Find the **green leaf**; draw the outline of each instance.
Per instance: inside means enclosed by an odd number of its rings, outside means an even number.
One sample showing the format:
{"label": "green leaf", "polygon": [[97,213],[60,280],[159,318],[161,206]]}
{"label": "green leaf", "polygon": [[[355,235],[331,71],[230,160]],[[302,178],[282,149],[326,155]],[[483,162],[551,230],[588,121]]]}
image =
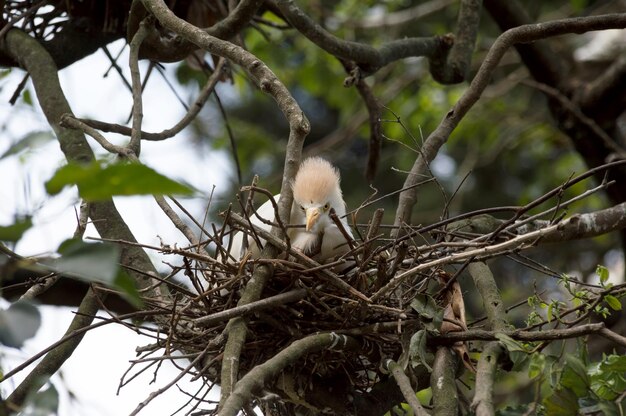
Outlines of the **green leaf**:
{"label": "green leaf", "polygon": [[48,193],[52,195],[58,194],[64,187],[74,185],[78,186],[80,196],[87,201],[94,201],[106,199],[118,195],[144,195],[148,194],[159,195],[192,195],[194,192],[192,188],[170,179],[158,173],[152,169],[139,163],[127,163],[119,162],[105,166],[99,162],[94,162],[86,165],[70,164],[61,167],[45,185]]}
{"label": "green leaf", "polygon": [[119,267],[120,250],[117,245],[106,243],[87,243],[81,240],[70,239],[63,242],[59,247],[58,251],[61,257],[44,263],[50,270],[70,277],[89,282],[98,282],[117,290],[130,304],[136,307],[142,307],[142,302],[134,280]]}
{"label": "green leaf", "polygon": [[29,89],[25,89],[22,95],[23,100],[27,105],[32,106],[33,104],[33,102],[31,94]]}
{"label": "green leaf", "polygon": [[519,342],[508,336],[502,333],[496,333],[495,336],[505,347],[510,352],[516,351],[527,352],[526,348]]}
{"label": "green leaf", "polygon": [[598,265],[596,269],[596,273],[599,277],[600,278],[600,282],[603,284],[607,282],[609,277],[609,271],[605,266],[599,265]]}
{"label": "green leaf", "polygon": [[539,352],[537,352],[530,355],[530,360],[528,372],[529,376],[531,379],[539,376],[543,374],[546,364],[546,356]]}
{"label": "green leaf", "polygon": [[54,135],[49,131],[35,131],[27,134],[12,145],[0,156],[0,160],[5,158],[16,154],[24,150],[35,148],[40,146],[54,139]]}
{"label": "green leaf", "polygon": [[140,296],[138,291],[134,280],[126,273],[122,270],[120,270],[113,282],[112,287],[120,291],[122,296],[132,305],[139,309],[143,306],[143,303]]}
{"label": "green leaf", "polygon": [[624,391],[626,391],[626,356],[612,354],[604,357],[602,361],[591,368],[589,372],[591,381],[591,389],[600,399],[613,401]]}
{"label": "green leaf", "polygon": [[547,321],[550,322],[552,321],[553,317],[553,308],[554,304],[552,303],[550,303],[547,309],[546,316]]}
{"label": "green leaf", "polygon": [[431,296],[424,294],[418,294],[411,302],[410,306],[418,313],[427,330],[439,330],[443,319],[443,309],[439,307]]}
{"label": "green leaf", "polygon": [[502,333],[496,333],[495,336],[507,350],[510,361],[512,364],[511,371],[522,371],[526,366],[529,361],[529,349],[531,348],[525,346],[521,343]]}
{"label": "green leaf", "polygon": [[41,317],[38,309],[32,304],[21,300],[10,305],[8,309],[4,310],[0,310],[0,343],[10,347],[21,348],[24,342],[34,336],[39,328],[41,323]]}
{"label": "green leaf", "polygon": [[554,391],[552,395],[548,396],[543,402],[547,414],[553,416],[569,416],[576,415],[579,409],[578,400],[574,392],[566,388],[559,388]]}
{"label": "green leaf", "polygon": [[586,366],[580,358],[570,354],[566,354],[566,364],[560,379],[560,384],[565,387],[568,388],[575,393],[577,397],[585,397],[588,393],[590,386],[590,381]]}
{"label": "green leaf", "polygon": [[604,295],[604,300],[613,310],[618,311],[622,309],[622,306],[620,300],[615,297],[611,295]]}
{"label": "green leaf", "polygon": [[106,243],[86,243],[80,240],[71,239],[63,242],[58,250],[62,257],[50,261],[47,265],[54,271],[59,273],[90,282],[99,282],[112,286],[118,274],[119,266],[120,250],[118,246]]}
{"label": "green leaf", "polygon": [[618,355],[612,354],[605,357],[599,366],[602,371],[608,371],[626,373],[626,355]]}
{"label": "green leaf", "polygon": [[11,225],[7,226],[0,226],[0,241],[17,242],[23,235],[26,231],[32,227],[32,218],[29,216],[22,219],[18,219],[16,222]]}
{"label": "green leaf", "polygon": [[428,372],[432,372],[432,368],[428,365],[429,358],[432,358],[432,354],[428,354],[426,347],[427,335],[427,331],[423,330],[419,330],[411,337],[409,345],[409,357],[411,365],[414,368],[420,365],[424,365],[428,371]]}

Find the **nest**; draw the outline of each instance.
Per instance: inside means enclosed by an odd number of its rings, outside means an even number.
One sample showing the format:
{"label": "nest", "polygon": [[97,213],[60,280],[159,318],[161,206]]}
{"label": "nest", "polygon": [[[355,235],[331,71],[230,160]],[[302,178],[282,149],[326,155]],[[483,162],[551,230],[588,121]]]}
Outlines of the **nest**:
{"label": "nest", "polygon": [[[349,253],[322,266],[309,258],[303,265],[301,253],[280,254],[274,259],[256,259],[244,258],[241,262],[217,260],[196,248],[161,247],[162,253],[180,256],[183,266],[173,266],[172,275],[182,271],[195,287],[196,293],[173,284],[173,303],[159,306],[168,313],[161,321],[158,342],[139,350],[147,355],[163,349],[171,354],[177,351],[192,359],[192,365],[182,370],[205,380],[207,386],[222,383],[221,374],[229,323],[234,319],[245,320],[247,331],[238,362],[238,380],[257,366],[264,363],[295,342],[313,334],[330,333],[348,336],[359,344],[356,348],[325,349],[299,357],[296,364],[286,367],[273,387],[254,393],[258,398],[274,392],[283,401],[294,402],[292,391],[303,397],[314,383],[332,378],[339,374],[347,376],[351,391],[368,391],[376,383],[389,376],[383,364],[385,358],[397,360],[407,351],[410,336],[423,326],[423,318],[411,305],[420,294],[444,287],[440,283],[443,274],[440,268],[429,268],[415,273],[408,279],[396,279],[404,273],[427,261],[448,256],[451,248],[445,244],[433,244],[417,247],[406,238],[391,241],[378,232],[382,212],[378,212],[369,225],[361,228],[359,241],[354,241]],[[217,246],[217,252],[228,253],[227,234],[235,232],[251,233],[249,222],[233,213],[228,213],[221,229],[214,228],[208,240]],[[258,300],[249,303],[241,301],[259,266],[270,275]],[[442,306],[449,302],[444,291],[440,291],[439,302]],[[290,388],[284,389],[287,377]]]}

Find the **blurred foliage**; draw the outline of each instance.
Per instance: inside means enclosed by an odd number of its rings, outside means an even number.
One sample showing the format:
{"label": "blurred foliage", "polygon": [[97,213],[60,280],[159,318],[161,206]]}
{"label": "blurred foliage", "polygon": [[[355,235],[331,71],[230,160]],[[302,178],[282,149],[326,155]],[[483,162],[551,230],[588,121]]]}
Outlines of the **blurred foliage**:
{"label": "blurred foliage", "polygon": [[21,348],[24,342],[34,336],[37,332],[41,323],[41,316],[37,307],[31,303],[24,301],[18,301],[13,303],[5,310],[0,310],[0,344],[10,347],[17,348]]}
{"label": "blurred foliage", "polygon": [[29,216],[22,218],[17,218],[12,224],[5,226],[0,226],[0,241],[10,242],[14,243],[18,241],[26,231],[32,227],[32,218]]}
{"label": "blurred foliage", "polygon": [[181,184],[158,173],[145,165],[137,163],[119,163],[105,164],[99,160],[86,165],[70,163],[59,168],[53,176],[45,185],[47,192],[52,195],[57,194],[67,186],[77,185],[79,194],[84,200],[89,201],[105,200],[114,196],[144,195],[148,194],[159,195],[175,194],[180,195],[191,195],[194,191],[189,186]]}
{"label": "blurred foliage", "polygon": [[65,276],[85,281],[89,283],[96,282],[118,290],[121,295],[133,305],[137,307],[141,307],[141,300],[134,281],[120,266],[121,249],[118,245],[107,243],[89,243],[76,239],[70,239],[63,242],[57,250],[61,257],[41,261],[47,269]]}

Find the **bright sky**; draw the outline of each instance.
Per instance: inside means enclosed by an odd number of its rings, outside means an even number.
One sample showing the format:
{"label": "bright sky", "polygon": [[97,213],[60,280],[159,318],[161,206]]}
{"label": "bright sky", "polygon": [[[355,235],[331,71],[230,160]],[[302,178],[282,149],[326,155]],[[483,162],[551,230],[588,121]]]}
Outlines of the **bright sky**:
{"label": "bright sky", "polygon": [[[159,370],[157,382],[150,385],[154,372],[148,371],[116,394],[120,378],[129,366],[129,361],[136,358],[135,347],[150,343],[151,339],[139,336],[119,325],[108,325],[87,334],[84,340],[53,381],[62,395],[60,415],[115,415],[128,414],[153,391],[172,380],[179,371],[168,362]],[[76,222],[74,209],[78,202],[75,190],[67,190],[52,198],[46,195],[43,184],[65,160],[55,140],[33,149],[0,160],[0,218],[0,225],[11,224],[16,214],[33,214],[35,227],[26,233],[15,249],[21,255],[37,255],[55,251],[59,244],[72,235]],[[77,116],[97,118],[107,122],[125,123],[132,105],[131,95],[113,70],[103,79],[108,61],[103,53],[97,53],[60,72],[59,76],[70,105]],[[208,196],[214,185],[217,193],[223,189],[232,170],[226,157],[220,153],[198,152],[183,133],[167,141],[143,144],[141,158],[143,162],[170,178],[184,180]],[[10,75],[0,80],[0,155],[29,132],[51,130],[37,106],[31,107],[21,101],[12,108],[8,102],[24,72],[14,70]],[[116,198],[116,204],[140,243],[159,245],[159,235],[165,243],[184,245],[186,241],[149,197]],[[42,306],[43,324],[38,334],[20,350],[5,348],[0,349],[0,366],[6,372],[25,359],[59,339],[72,319],[72,309]],[[155,132],[173,126],[185,112],[159,75],[153,72],[144,95],[144,130]],[[154,401],[140,414],[169,415],[188,399],[174,387]],[[202,214],[207,198],[182,201],[191,212]],[[180,385],[186,392],[194,392],[200,388],[201,380],[191,384],[187,380]],[[22,377],[16,377],[2,384],[3,397]],[[117,42],[108,48],[115,54],[124,44]],[[127,49],[118,62],[127,63],[128,55]],[[125,139],[106,136],[120,145]],[[85,235],[98,236],[92,227]],[[160,268],[158,255],[151,253]],[[70,401],[67,391],[76,396]],[[170,65],[167,69],[170,74],[174,70]],[[232,91],[219,91],[228,95]],[[142,64],[143,74],[147,65]]]}

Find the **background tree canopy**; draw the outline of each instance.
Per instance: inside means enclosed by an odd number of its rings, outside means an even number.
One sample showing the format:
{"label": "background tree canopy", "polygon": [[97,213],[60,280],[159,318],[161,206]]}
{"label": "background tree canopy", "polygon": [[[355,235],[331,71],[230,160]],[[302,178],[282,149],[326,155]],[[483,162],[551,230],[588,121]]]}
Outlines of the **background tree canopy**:
{"label": "background tree canopy", "polygon": [[[2,388],[2,411],[7,414],[27,409],[55,412],[55,391],[44,387],[80,343],[84,333],[114,321],[151,336],[155,342],[138,348],[142,361],[131,365],[131,374],[166,359],[178,363],[181,375],[192,375],[199,388],[180,399],[181,414],[252,414],[257,406],[265,415],[316,414],[359,415],[406,414],[425,415],[624,414],[626,393],[626,321],[623,316],[626,201],[626,18],[624,1],[577,0],[532,2],[487,0],[371,1],[171,1],[155,0],[66,2],[3,0],[0,60],[6,74],[24,74],[22,83],[1,84],[15,91],[10,101],[40,109],[52,132],[33,131],[21,137],[6,137],[0,164],[25,153],[39,142],[56,140],[66,162],[50,177],[35,184],[52,197],[70,188],[77,221],[71,237],[46,256],[24,257],[18,242],[38,226],[36,206],[14,212],[14,221],[0,226],[0,273],[3,297],[13,302],[0,315],[0,343],[19,349],[41,326],[37,302],[78,306],[78,312],[60,342],[15,368],[2,368],[2,382],[23,371],[29,375],[13,389]],[[291,183],[303,157],[324,156],[340,169],[348,220],[356,237],[348,254],[322,266],[283,242],[292,201]],[[101,50],[111,62],[101,73],[119,80],[119,92],[130,93],[128,120],[111,120],[70,107],[56,72]],[[148,195],[187,241],[151,245],[134,237],[127,213],[115,207],[126,195]],[[157,99],[163,113],[182,107],[186,115],[164,131],[145,131],[144,108],[155,78],[166,79],[174,98]],[[233,231],[267,239],[260,259],[225,260]],[[254,209],[280,191],[277,224],[268,236],[250,225]],[[217,154],[228,163],[201,166],[166,156],[172,141],[199,154]],[[198,173],[221,178],[217,189],[195,189],[189,178]],[[163,148],[164,165],[147,165],[142,150]],[[134,415],[144,410],[163,389],[138,400]],[[219,404],[204,399],[211,388],[220,385]],[[179,168],[176,179],[162,173],[165,165]],[[94,315],[104,308],[112,319],[94,322]]]}

